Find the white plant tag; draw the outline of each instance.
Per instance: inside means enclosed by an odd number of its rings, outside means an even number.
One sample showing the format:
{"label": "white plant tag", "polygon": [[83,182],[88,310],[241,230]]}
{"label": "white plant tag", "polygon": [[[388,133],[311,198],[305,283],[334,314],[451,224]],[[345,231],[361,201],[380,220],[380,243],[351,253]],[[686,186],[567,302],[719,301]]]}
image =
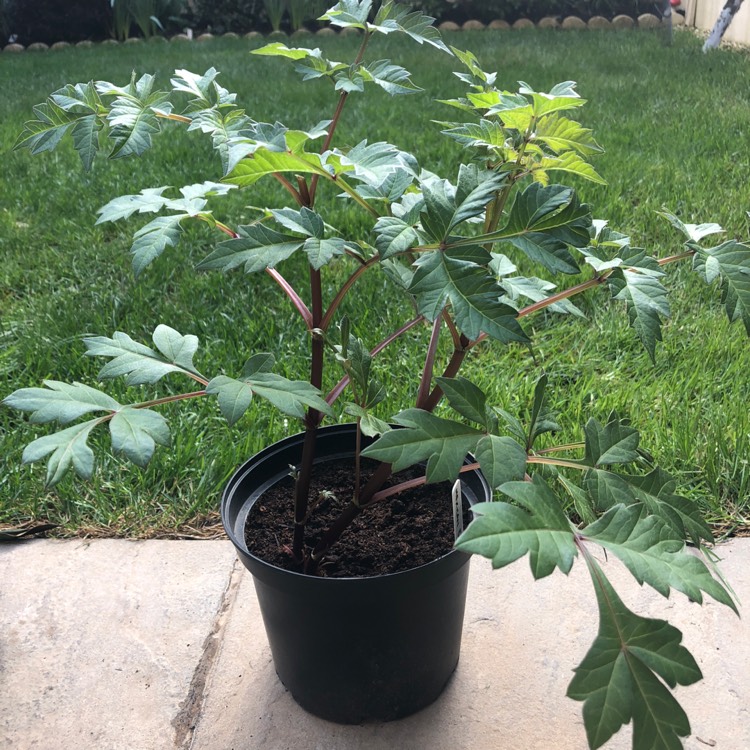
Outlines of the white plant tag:
{"label": "white plant tag", "polygon": [[452,500],[454,527],[454,536],[456,540],[464,530],[463,519],[463,504],[462,499],[461,484],[460,480],[456,480],[452,488]]}

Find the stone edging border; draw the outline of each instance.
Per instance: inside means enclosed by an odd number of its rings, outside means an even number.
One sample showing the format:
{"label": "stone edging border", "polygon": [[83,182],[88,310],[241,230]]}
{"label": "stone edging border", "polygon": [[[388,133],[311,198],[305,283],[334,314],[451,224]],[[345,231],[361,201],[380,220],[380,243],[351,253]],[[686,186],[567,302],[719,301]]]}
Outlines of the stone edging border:
{"label": "stone edging border", "polygon": [[[537,23],[525,18],[515,21],[512,25],[505,21],[495,20],[486,25],[476,20],[468,20],[461,26],[449,21],[441,23],[438,28],[444,31],[519,30],[534,28],[550,28],[570,30],[581,30],[632,29],[636,28],[653,29],[661,27],[662,19],[656,15],[647,13],[639,16],[635,19],[626,15],[617,15],[611,20],[602,16],[593,16],[587,22],[576,16],[568,16],[561,21],[555,17],[544,17]],[[2,50],[3,53],[20,53],[26,51],[37,51],[56,50],[73,47],[92,47],[96,44],[88,39],[74,44],[62,41],[49,45],[40,42],[32,43],[27,47],[14,43],[6,45]],[[211,33],[205,33],[193,38],[185,34],[177,34],[169,39],[159,36],[152,37],[149,42],[207,41],[216,38]],[[684,16],[673,12],[672,21],[675,26],[684,26],[685,22]],[[325,27],[314,33],[321,36],[337,34],[331,27]],[[292,33],[292,37],[307,36],[313,33],[303,28]],[[124,44],[144,43],[144,39],[137,37],[126,39]],[[264,36],[260,32],[252,31],[245,34],[244,38],[255,38]],[[222,34],[220,38],[240,38],[239,34],[232,32]],[[356,29],[348,27],[341,30],[340,34],[359,33]],[[287,37],[284,32],[273,32],[267,36]],[[120,44],[116,40],[108,39],[99,44]]]}

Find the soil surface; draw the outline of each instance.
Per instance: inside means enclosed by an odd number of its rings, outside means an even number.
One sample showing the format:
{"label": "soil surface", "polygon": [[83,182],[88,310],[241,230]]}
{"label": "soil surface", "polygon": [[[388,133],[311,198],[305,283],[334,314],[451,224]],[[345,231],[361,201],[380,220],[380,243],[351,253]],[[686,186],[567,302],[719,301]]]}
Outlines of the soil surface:
{"label": "soil surface", "polygon": [[[454,542],[454,530],[450,482],[418,487],[390,497],[363,511],[330,550],[320,568],[319,575],[331,577],[359,577],[381,575],[404,571],[432,561],[450,552]],[[297,570],[290,553],[293,531],[293,500],[294,482],[291,476],[271,487],[254,505],[249,515],[245,530],[245,539],[249,550],[258,557],[278,567],[290,570]],[[317,464],[312,479],[309,502],[315,506],[307,527],[306,545],[312,549],[325,530],[349,503],[353,493],[355,472],[353,459],[343,459]],[[423,475],[423,468],[413,467],[389,479],[388,486]],[[362,461],[362,486],[378,464],[371,461]],[[470,512],[464,508],[464,525],[468,525]]]}

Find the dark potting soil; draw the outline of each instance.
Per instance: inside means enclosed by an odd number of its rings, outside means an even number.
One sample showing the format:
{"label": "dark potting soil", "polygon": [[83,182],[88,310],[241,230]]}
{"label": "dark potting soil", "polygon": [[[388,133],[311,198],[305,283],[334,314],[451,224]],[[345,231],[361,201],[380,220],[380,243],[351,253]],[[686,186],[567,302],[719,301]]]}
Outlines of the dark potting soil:
{"label": "dark potting soil", "polygon": [[[331,577],[357,577],[383,575],[407,570],[430,562],[450,552],[454,542],[454,529],[450,482],[417,487],[388,498],[363,511],[328,552],[319,570],[320,575]],[[292,570],[297,569],[290,553],[294,526],[293,509],[294,480],[290,476],[270,488],[254,505],[248,517],[245,530],[245,540],[249,550],[256,556],[277,567]],[[339,459],[318,464],[312,478],[309,500],[315,506],[307,527],[306,543],[311,549],[349,502],[354,490],[354,459]],[[423,468],[413,467],[391,478],[385,487],[423,475]],[[377,464],[371,461],[362,461],[362,486],[366,482]],[[469,523],[469,509],[464,508],[464,526]]]}

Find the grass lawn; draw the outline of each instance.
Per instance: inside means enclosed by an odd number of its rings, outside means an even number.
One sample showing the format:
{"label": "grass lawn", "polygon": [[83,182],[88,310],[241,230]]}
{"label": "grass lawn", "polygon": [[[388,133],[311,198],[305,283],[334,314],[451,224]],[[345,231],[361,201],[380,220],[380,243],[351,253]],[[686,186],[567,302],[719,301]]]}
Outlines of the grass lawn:
{"label": "grass lawn", "polygon": [[[308,83],[304,101],[291,65],[246,54],[257,42],[219,40],[203,44],[142,44],[1,56],[0,63],[0,258],[0,397],[19,387],[40,385],[43,378],[94,383],[101,363],[83,356],[82,335],[109,335],[119,329],[146,343],[159,322],[201,338],[198,366],[206,374],[237,374],[248,354],[269,349],[279,352],[285,375],[302,377],[307,336],[272,283],[263,276],[200,274],[191,269],[217,239],[208,228],[192,228],[176,250],[168,251],[136,281],[130,268],[129,241],[140,221],[94,226],[95,210],[115,196],[162,185],[180,186],[221,176],[206,138],[176,130],[139,161],[99,162],[85,175],[71,147],[37,157],[9,150],[33,106],[65,83],[101,79],[125,84],[132,70],[157,73],[164,82],[176,67],[201,72],[214,65],[253,118],[305,128],[331,116],[333,97],[324,83]],[[608,185],[578,184],[594,212],[659,257],[679,251],[679,237],[656,212],[664,205],[688,222],[719,221],[732,237],[747,238],[750,201],[750,58],[745,52],[724,49],[704,57],[698,39],[679,33],[672,48],[650,33],[533,32],[517,33],[466,33],[449,36],[448,43],[473,50],[508,89],[523,79],[540,92],[570,78],[589,102],[579,114],[607,151],[594,161]],[[479,367],[470,359],[464,373],[492,391],[497,404],[514,411],[526,405],[539,372],[533,358],[547,368],[565,439],[576,440],[588,416],[605,419],[611,408],[629,416],[642,431],[644,444],[724,532],[750,525],[749,344],[740,325],[728,326],[715,289],[708,289],[686,269],[671,270],[672,313],[654,367],[629,328],[621,304],[608,301],[601,290],[582,301],[588,320],[535,319],[535,351],[496,346]],[[98,449],[98,468],[90,484],[68,477],[52,491],[44,488],[44,467],[20,465],[23,446],[44,430],[27,426],[17,413],[0,408],[0,526],[47,518],[69,532],[137,536],[196,532],[214,519],[220,488],[235,466],[262,446],[299,428],[263,405],[254,406],[235,428],[229,430],[212,401],[169,406],[174,445],[158,451],[149,468],[140,470]],[[363,138],[389,141],[418,155],[422,166],[454,179],[461,149],[428,120],[452,119],[456,112],[433,100],[463,95],[462,84],[450,74],[458,65],[444,54],[391,38],[379,41],[374,57],[389,57],[410,70],[423,95],[392,99],[378,90],[349,100],[337,143],[353,145]],[[422,364],[397,343],[377,361],[397,405],[405,408],[413,400]],[[265,206],[277,202],[276,184],[269,180],[215,205],[217,217],[234,226],[248,218],[247,206]],[[384,316],[373,314],[359,334],[374,342],[412,315],[407,304],[394,304]],[[356,310],[371,309],[388,293],[385,279],[375,271],[362,288]],[[340,37],[315,39],[329,57],[348,61],[356,51],[356,40]],[[335,206],[325,219],[355,236],[364,228]],[[106,389],[124,404],[151,396],[130,393],[116,380]],[[304,279],[304,265],[292,262],[283,270],[289,279]],[[91,443],[106,448],[104,434]]]}

